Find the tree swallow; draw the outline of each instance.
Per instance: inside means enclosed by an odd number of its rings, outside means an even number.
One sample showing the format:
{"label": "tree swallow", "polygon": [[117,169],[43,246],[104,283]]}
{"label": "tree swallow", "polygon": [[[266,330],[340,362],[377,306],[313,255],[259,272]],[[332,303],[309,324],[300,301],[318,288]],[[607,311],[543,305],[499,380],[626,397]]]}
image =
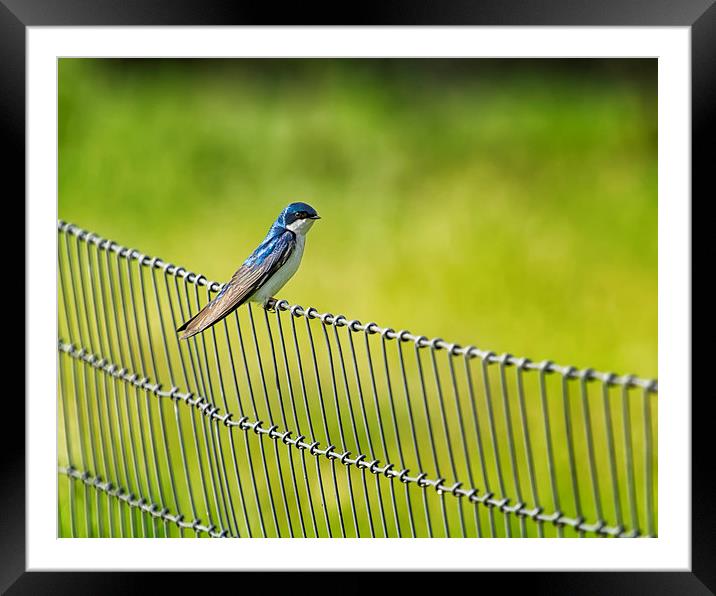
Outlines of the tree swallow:
{"label": "tree swallow", "polygon": [[199,312],[176,330],[183,333],[179,339],[187,339],[201,332],[223,319],[247,301],[257,302],[266,305],[272,301],[274,296],[288,281],[298,269],[304,249],[306,235],[315,221],[320,218],[316,211],[306,203],[296,202],[288,205],[280,214],[269,230],[264,240],[245,261],[219,293]]}

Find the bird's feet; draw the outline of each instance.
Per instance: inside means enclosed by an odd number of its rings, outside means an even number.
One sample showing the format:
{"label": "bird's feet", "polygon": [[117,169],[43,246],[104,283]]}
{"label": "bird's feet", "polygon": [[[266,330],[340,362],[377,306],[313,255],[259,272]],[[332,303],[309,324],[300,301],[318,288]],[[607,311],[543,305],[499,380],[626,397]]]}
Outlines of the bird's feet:
{"label": "bird's feet", "polygon": [[263,305],[264,309],[268,311],[274,311],[277,303],[276,299],[272,297],[266,299]]}

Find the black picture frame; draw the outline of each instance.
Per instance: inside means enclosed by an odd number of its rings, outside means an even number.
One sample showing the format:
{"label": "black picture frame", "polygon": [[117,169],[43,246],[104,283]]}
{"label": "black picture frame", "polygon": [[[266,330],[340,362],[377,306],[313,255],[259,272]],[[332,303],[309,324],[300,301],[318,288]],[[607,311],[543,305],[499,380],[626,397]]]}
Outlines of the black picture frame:
{"label": "black picture frame", "polygon": [[[297,3],[279,9],[273,5],[202,0],[127,2],[112,0],[0,0],[0,125],[6,154],[3,163],[6,204],[25,194],[25,76],[26,28],[31,26],[210,25],[330,25],[631,26],[669,26],[690,27],[692,36],[692,195],[706,195],[706,181],[713,167],[708,148],[712,148],[716,97],[716,0],[493,0],[362,2],[348,7],[337,2],[329,8]],[[716,594],[716,517],[713,506],[714,480],[708,411],[709,395],[695,393],[692,402],[692,563],[690,572],[570,572],[490,573],[502,592],[523,587],[534,593],[603,594]],[[0,590],[9,594],[126,593],[148,590],[150,578],[141,573],[25,572],[25,415],[21,407],[4,410],[11,414],[16,433],[4,432],[3,467],[0,485]],[[193,573],[162,573],[161,580],[164,590],[179,582],[184,589],[216,589],[215,578],[210,585]],[[271,581],[253,574],[241,580],[245,590],[255,583],[271,589],[305,589],[305,579],[291,580],[284,575]],[[340,578],[326,578],[326,586],[349,586]],[[401,580],[407,588],[414,580],[407,577]]]}

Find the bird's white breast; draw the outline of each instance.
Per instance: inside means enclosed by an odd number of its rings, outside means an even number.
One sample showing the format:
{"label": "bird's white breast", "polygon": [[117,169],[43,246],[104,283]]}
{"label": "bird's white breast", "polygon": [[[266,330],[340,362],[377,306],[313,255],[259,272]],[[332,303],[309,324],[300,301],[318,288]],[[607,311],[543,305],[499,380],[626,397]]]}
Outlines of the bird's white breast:
{"label": "bird's white breast", "polygon": [[250,300],[262,303],[267,299],[276,295],[296,272],[300,264],[305,244],[305,235],[298,233],[296,236],[296,245],[292,253],[284,265],[260,288],[251,296]]}

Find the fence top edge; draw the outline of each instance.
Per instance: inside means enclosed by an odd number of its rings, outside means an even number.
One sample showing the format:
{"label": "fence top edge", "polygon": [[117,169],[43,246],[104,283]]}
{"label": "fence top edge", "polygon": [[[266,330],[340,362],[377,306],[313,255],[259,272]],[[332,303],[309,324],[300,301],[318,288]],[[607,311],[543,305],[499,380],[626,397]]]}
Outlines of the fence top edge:
{"label": "fence top edge", "polygon": [[[381,327],[375,322],[364,323],[355,319],[348,319],[344,316],[330,313],[322,313],[313,307],[305,308],[297,304],[291,305],[286,299],[276,301],[275,308],[280,311],[289,312],[294,318],[303,317],[320,320],[323,324],[338,327],[346,326],[350,331],[381,335],[383,339],[414,343],[417,348],[429,347],[434,350],[445,350],[453,356],[462,356],[467,359],[480,358],[485,365],[515,366],[520,369],[538,371],[542,374],[555,373],[561,374],[565,379],[579,379],[584,382],[598,380],[608,386],[621,386],[625,388],[640,388],[649,393],[658,393],[658,379],[645,379],[632,374],[618,375],[612,372],[603,372],[588,368],[581,369],[571,366],[559,365],[550,360],[534,361],[528,358],[514,356],[508,353],[500,354],[471,345],[463,346],[445,341],[441,338],[430,338],[420,335],[416,335],[406,330],[397,331],[388,327]],[[181,278],[190,283],[207,287],[209,291],[217,292],[223,287],[222,283],[209,280],[204,276],[158,258],[147,255],[136,249],[126,247],[63,220],[58,220],[58,232],[73,235],[82,241],[93,244],[99,249],[116,253],[119,257],[138,261],[141,265],[162,270],[166,274]]]}

